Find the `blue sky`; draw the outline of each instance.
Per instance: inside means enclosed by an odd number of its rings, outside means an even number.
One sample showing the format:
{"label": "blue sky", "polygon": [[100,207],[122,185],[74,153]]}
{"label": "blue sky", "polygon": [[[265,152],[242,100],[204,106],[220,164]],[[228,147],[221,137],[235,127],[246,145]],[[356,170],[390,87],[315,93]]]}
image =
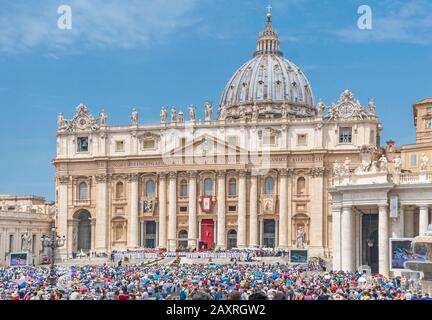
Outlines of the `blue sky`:
{"label": "blue sky", "polygon": [[[432,95],[432,20],[429,15],[432,10],[432,2],[428,0],[362,0],[235,0],[129,0],[119,1],[97,0],[65,0],[21,1],[1,0],[0,13],[0,136],[2,148],[0,159],[0,193],[41,195],[53,200],[54,190],[54,170],[50,162],[55,156],[55,135],[57,114],[62,111],[69,119],[80,102],[85,103],[95,115],[105,109],[110,124],[128,124],[132,107],[140,111],[140,121],[146,123],[158,121],[161,106],[174,106],[185,111],[188,104],[196,104],[201,110],[206,99],[218,103],[223,88],[233,72],[254,53],[258,32],[264,27],[267,4],[272,3],[274,26],[280,34],[284,56],[303,68],[312,86],[316,99],[323,98],[327,105],[336,101],[343,90],[350,89],[364,106],[370,97],[375,98],[378,114],[384,126],[382,141],[393,138],[400,144],[412,143],[415,139],[412,115],[412,103]],[[358,7],[364,3],[372,8],[373,30],[357,29]],[[57,8],[63,4],[71,5],[73,19],[72,30],[59,30]]]}

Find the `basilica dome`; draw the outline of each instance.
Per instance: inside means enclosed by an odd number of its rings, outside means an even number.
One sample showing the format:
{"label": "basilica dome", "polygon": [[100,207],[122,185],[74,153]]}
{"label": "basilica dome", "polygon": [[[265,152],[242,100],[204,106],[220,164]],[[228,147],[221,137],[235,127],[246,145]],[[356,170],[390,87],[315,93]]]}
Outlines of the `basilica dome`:
{"label": "basilica dome", "polygon": [[260,33],[256,51],[253,58],[240,67],[234,74],[224,89],[219,108],[219,120],[251,119],[255,120],[269,118],[280,118],[289,116],[302,117],[307,117],[315,114],[314,101],[312,89],[305,75],[298,66],[283,57],[283,53],[280,50],[280,43],[277,33],[273,30],[271,18],[272,14],[268,12],[266,29]]}

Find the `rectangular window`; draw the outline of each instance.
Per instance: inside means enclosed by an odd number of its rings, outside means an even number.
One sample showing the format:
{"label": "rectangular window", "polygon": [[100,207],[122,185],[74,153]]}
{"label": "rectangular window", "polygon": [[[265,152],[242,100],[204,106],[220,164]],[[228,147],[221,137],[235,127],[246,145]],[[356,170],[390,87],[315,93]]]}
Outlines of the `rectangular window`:
{"label": "rectangular window", "polygon": [[150,149],[155,149],[155,140],[153,139],[147,139],[143,141],[143,149],[147,150]]}
{"label": "rectangular window", "polygon": [[297,145],[299,146],[303,146],[307,145],[307,134],[298,134],[297,137]]}
{"label": "rectangular window", "polygon": [[410,166],[412,167],[416,167],[417,165],[417,154],[411,154],[410,159]]}
{"label": "rectangular window", "polygon": [[426,120],[425,128],[428,129],[432,129],[432,119],[428,119],[430,120]]}
{"label": "rectangular window", "polygon": [[188,212],[188,207],[184,206],[180,207],[180,212],[184,213],[187,212]]}
{"label": "rectangular window", "polygon": [[428,113],[432,113],[432,107],[428,107],[427,110]]}
{"label": "rectangular window", "polygon": [[124,142],[123,140],[121,141],[116,141],[115,144],[116,152],[124,152]]}
{"label": "rectangular window", "polygon": [[80,152],[88,152],[89,150],[89,148],[88,137],[78,137],[77,140],[77,151]]}
{"label": "rectangular window", "polygon": [[352,143],[352,128],[348,127],[344,127],[346,128],[340,128],[339,137],[339,143],[344,144],[348,144]]}
{"label": "rectangular window", "polygon": [[235,206],[229,206],[228,209],[229,212],[236,212],[237,211],[237,207]]}

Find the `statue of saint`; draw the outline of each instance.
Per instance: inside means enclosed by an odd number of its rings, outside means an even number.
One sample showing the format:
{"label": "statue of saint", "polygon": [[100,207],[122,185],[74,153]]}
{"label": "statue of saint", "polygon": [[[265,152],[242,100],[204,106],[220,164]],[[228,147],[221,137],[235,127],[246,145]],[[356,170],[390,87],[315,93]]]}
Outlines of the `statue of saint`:
{"label": "statue of saint", "polygon": [[337,159],[333,165],[333,175],[336,176],[340,176],[341,174],[341,167]]}
{"label": "statue of saint", "polygon": [[400,156],[396,157],[393,161],[394,165],[394,172],[397,174],[401,173],[402,161]]}
{"label": "statue of saint", "polygon": [[57,122],[58,126],[58,129],[61,129],[65,127],[65,121],[62,113],[59,113]]}
{"label": "statue of saint", "polygon": [[163,107],[160,112],[161,123],[166,123],[167,119],[167,112],[166,108]]}
{"label": "statue of saint", "polygon": [[22,240],[21,245],[21,250],[25,252],[30,251],[32,243],[32,239],[28,233],[27,232],[23,234],[21,240]]}
{"label": "statue of saint", "polygon": [[212,106],[210,102],[206,102],[205,105],[205,121],[211,121],[212,111]]}
{"label": "statue of saint", "polygon": [[303,249],[304,247],[305,237],[306,235],[303,226],[299,226],[297,230],[296,247],[300,249]]}
{"label": "statue of saint", "polygon": [[429,164],[429,159],[426,154],[423,154],[421,158],[421,170],[422,172],[426,172],[427,170],[427,168]]}
{"label": "statue of saint", "polygon": [[344,162],[344,174],[346,175],[350,175],[350,169],[351,161],[347,156]]}
{"label": "statue of saint", "polygon": [[386,159],[385,155],[382,155],[378,161],[379,163],[380,168],[380,172],[387,172],[388,170],[388,165],[387,167],[388,162],[387,157]]}
{"label": "statue of saint", "polygon": [[173,107],[171,111],[171,122],[173,123],[177,122],[177,114],[176,107]]}
{"label": "statue of saint", "polygon": [[369,106],[370,112],[371,114],[375,114],[376,110],[376,107],[374,99],[370,99],[369,102]]}
{"label": "statue of saint", "polygon": [[178,122],[180,123],[184,123],[184,114],[183,112],[179,112],[178,117]]}
{"label": "statue of saint", "polygon": [[196,107],[194,105],[190,105],[188,109],[189,111],[190,120],[195,121],[196,119]]}
{"label": "statue of saint", "polygon": [[322,99],[321,98],[317,106],[318,115],[321,116],[322,116],[324,111],[326,107]]}
{"label": "statue of saint", "polygon": [[131,122],[132,126],[137,126],[138,124],[138,113],[134,108],[131,114]]}
{"label": "statue of saint", "polygon": [[107,124],[107,115],[105,111],[103,111],[100,113],[101,125],[102,126],[106,126]]}

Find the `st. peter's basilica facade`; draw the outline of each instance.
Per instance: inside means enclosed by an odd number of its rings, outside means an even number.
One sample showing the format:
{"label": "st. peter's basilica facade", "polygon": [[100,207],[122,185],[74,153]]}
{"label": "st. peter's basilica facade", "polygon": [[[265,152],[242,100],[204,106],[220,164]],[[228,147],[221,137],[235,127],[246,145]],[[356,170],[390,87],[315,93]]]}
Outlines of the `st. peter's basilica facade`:
{"label": "st. peter's basilica facade", "polygon": [[[58,234],[67,236],[67,246],[61,251],[64,258],[81,251],[106,252],[117,249],[134,248],[164,248],[171,250],[182,247],[215,249],[260,247],[291,248],[296,245],[298,235],[304,236],[304,245],[311,255],[331,259],[334,245],[340,257],[341,250],[353,250],[352,259],[344,264],[337,260],[337,267],[353,268],[355,246],[346,248],[347,240],[332,235],[344,231],[354,241],[355,232],[350,229],[356,222],[343,217],[358,211],[345,209],[354,202],[343,201],[344,187],[356,168],[361,167],[365,160],[379,159],[381,124],[375,113],[375,104],[372,99],[365,108],[347,89],[340,95],[338,103],[327,106],[321,101],[315,102],[311,86],[302,70],[282,56],[278,36],[272,26],[272,15],[268,14],[265,30],[260,33],[254,57],[236,71],[224,89],[216,115],[210,102],[204,106],[205,119],[199,121],[195,106],[189,106],[187,116],[173,108],[162,108],[160,124],[140,125],[138,111],[131,112],[131,123],[124,126],[109,126],[106,113],[102,111],[96,119],[84,104],[78,106],[74,117],[68,120],[59,115],[57,137],[57,155],[53,162],[56,168],[57,220]],[[383,214],[384,203],[383,199],[378,213]],[[332,203],[332,194],[338,202]],[[335,215],[339,221],[332,223]]]}

